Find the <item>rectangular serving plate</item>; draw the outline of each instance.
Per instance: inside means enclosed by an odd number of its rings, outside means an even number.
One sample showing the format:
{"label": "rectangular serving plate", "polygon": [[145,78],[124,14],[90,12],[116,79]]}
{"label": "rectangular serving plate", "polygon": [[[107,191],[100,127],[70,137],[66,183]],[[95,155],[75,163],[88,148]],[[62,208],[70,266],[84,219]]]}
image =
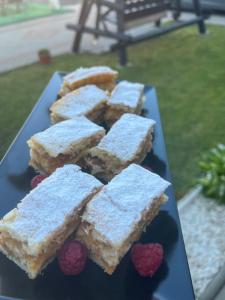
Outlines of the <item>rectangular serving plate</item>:
{"label": "rectangular serving plate", "polygon": [[[79,276],[64,276],[58,267],[55,259],[36,280],[30,280],[22,270],[0,253],[0,299],[4,300],[6,296],[13,299],[48,300],[136,300],[190,300],[195,299],[183,241],[177,208],[172,187],[167,190],[169,200],[162,208],[159,214],[142,235],[140,242],[157,242],[163,245],[165,252],[165,258],[162,265],[153,278],[143,278],[139,276],[132,266],[129,253],[125,256],[112,276],[107,275],[103,270],[92,262],[88,261],[86,268]],[[56,71],[22,128],[19,132],[0,164],[0,190],[1,194],[0,217],[4,216],[8,211],[14,208],[17,204],[30,190],[30,182],[35,173],[28,165],[29,159],[29,151],[26,141],[34,134],[45,129],[50,126],[49,107],[56,99],[62,80],[62,73]],[[153,149],[142,164],[167,180],[171,181],[160,117],[155,89],[151,87],[145,87],[146,100],[143,115],[156,121],[154,134]]]}

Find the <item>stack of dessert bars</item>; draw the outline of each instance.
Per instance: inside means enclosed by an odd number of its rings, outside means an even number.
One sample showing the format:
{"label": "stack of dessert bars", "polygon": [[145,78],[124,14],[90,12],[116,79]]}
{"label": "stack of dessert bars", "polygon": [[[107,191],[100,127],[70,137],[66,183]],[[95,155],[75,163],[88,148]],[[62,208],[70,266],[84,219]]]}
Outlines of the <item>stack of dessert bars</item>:
{"label": "stack of dessert bars", "polygon": [[155,121],[144,117],[140,116],[144,101],[144,88],[142,84],[122,81],[116,85],[117,72],[108,67],[101,67],[81,68],[64,77],[60,92],[60,99],[54,102],[50,108],[50,118],[53,125],[44,131],[34,134],[27,142],[30,149],[30,164],[38,173],[49,175],[0,221],[0,250],[25,271],[31,279],[35,278],[57,254],[57,252],[68,238],[74,238],[83,242],[88,249],[90,258],[105,270],[108,274],[112,274],[121,260],[133,243],[140,238],[142,232],[158,213],[161,205],[166,201],[165,191],[170,183],[139,165],[151,150],[152,146],[152,137]]}

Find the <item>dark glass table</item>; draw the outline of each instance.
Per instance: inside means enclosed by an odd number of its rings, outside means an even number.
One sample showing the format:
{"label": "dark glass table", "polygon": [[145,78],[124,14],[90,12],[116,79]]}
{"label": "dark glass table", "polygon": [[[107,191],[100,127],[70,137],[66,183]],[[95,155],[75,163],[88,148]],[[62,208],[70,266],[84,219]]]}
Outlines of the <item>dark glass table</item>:
{"label": "dark glass table", "polygon": [[[165,252],[164,262],[153,278],[142,278],[137,274],[132,265],[129,253],[124,257],[114,274],[110,276],[106,274],[96,265],[90,261],[82,274],[72,277],[66,277],[60,272],[56,261],[52,262],[40,277],[34,280],[29,280],[26,274],[12,262],[7,259],[4,255],[0,254],[0,295],[17,299],[54,300],[137,300],[190,300],[195,299],[187,261],[173,190],[171,186],[167,192],[169,200],[162,208],[159,214],[143,234],[141,238],[141,242],[158,242],[163,245]],[[26,142],[33,134],[45,129],[50,125],[48,108],[57,97],[62,78],[62,73],[55,73],[42,95],[0,164],[0,218],[15,206],[30,190],[30,182],[35,173],[28,165],[29,157],[29,151]],[[153,149],[142,164],[167,179],[171,180],[158,107],[155,89],[151,87],[145,87],[146,102],[143,115],[153,119],[157,122],[154,134]]]}

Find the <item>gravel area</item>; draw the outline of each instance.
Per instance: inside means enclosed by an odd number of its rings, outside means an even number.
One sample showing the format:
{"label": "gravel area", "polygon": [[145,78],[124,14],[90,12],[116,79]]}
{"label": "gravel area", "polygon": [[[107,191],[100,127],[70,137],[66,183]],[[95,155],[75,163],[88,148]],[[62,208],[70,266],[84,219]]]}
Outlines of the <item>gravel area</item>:
{"label": "gravel area", "polygon": [[179,204],[179,211],[181,222],[189,264],[195,292],[197,298],[201,295],[208,285],[214,278],[220,269],[225,263],[225,218],[225,205],[220,205],[214,200],[206,198],[201,193],[191,201],[185,201],[185,205]]}

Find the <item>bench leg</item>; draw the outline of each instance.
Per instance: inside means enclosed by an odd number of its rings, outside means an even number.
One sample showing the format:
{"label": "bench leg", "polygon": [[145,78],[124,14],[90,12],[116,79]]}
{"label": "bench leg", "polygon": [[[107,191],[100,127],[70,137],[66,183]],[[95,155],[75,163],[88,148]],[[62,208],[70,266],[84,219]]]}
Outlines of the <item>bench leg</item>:
{"label": "bench leg", "polygon": [[161,25],[161,20],[160,19],[156,21],[155,20],[155,25],[156,27],[160,27]]}
{"label": "bench leg", "polygon": [[119,61],[121,66],[125,66],[127,63],[127,53],[125,45],[122,45],[122,43],[119,49]]}
{"label": "bench leg", "polygon": [[81,31],[77,31],[73,44],[72,49],[73,52],[79,52],[80,45],[82,33]]}
{"label": "bench leg", "polygon": [[84,1],[82,5],[80,14],[78,23],[80,27],[79,31],[78,29],[73,43],[72,50],[73,52],[77,52],[79,51],[82,35],[82,30],[84,26],[88,16],[90,12],[91,7],[93,3],[93,0],[84,0]]}
{"label": "bench leg", "polygon": [[[101,7],[99,3],[100,2],[96,2],[97,13],[96,18],[95,26],[96,30],[99,30],[100,24],[101,8]],[[97,33],[95,33],[94,36],[95,40],[96,39],[99,37]]]}
{"label": "bench leg", "polygon": [[[124,21],[124,17],[123,13],[124,9],[124,2],[119,0],[116,0],[117,3],[119,7],[120,5],[120,11],[117,11],[117,33],[120,34],[124,34],[125,30]],[[121,41],[119,41],[119,62],[121,66],[125,66],[127,63],[127,55],[126,48],[125,44]]]}
{"label": "bench leg", "polygon": [[181,0],[176,0],[174,4],[175,4],[175,10],[173,14],[173,17],[176,22],[179,18],[181,13]]}
{"label": "bench leg", "polygon": [[[193,4],[195,11],[196,15],[200,17],[202,16],[201,8],[199,0],[193,0]],[[201,34],[205,34],[206,32],[206,28],[204,20],[203,19],[198,22],[199,33]]]}

